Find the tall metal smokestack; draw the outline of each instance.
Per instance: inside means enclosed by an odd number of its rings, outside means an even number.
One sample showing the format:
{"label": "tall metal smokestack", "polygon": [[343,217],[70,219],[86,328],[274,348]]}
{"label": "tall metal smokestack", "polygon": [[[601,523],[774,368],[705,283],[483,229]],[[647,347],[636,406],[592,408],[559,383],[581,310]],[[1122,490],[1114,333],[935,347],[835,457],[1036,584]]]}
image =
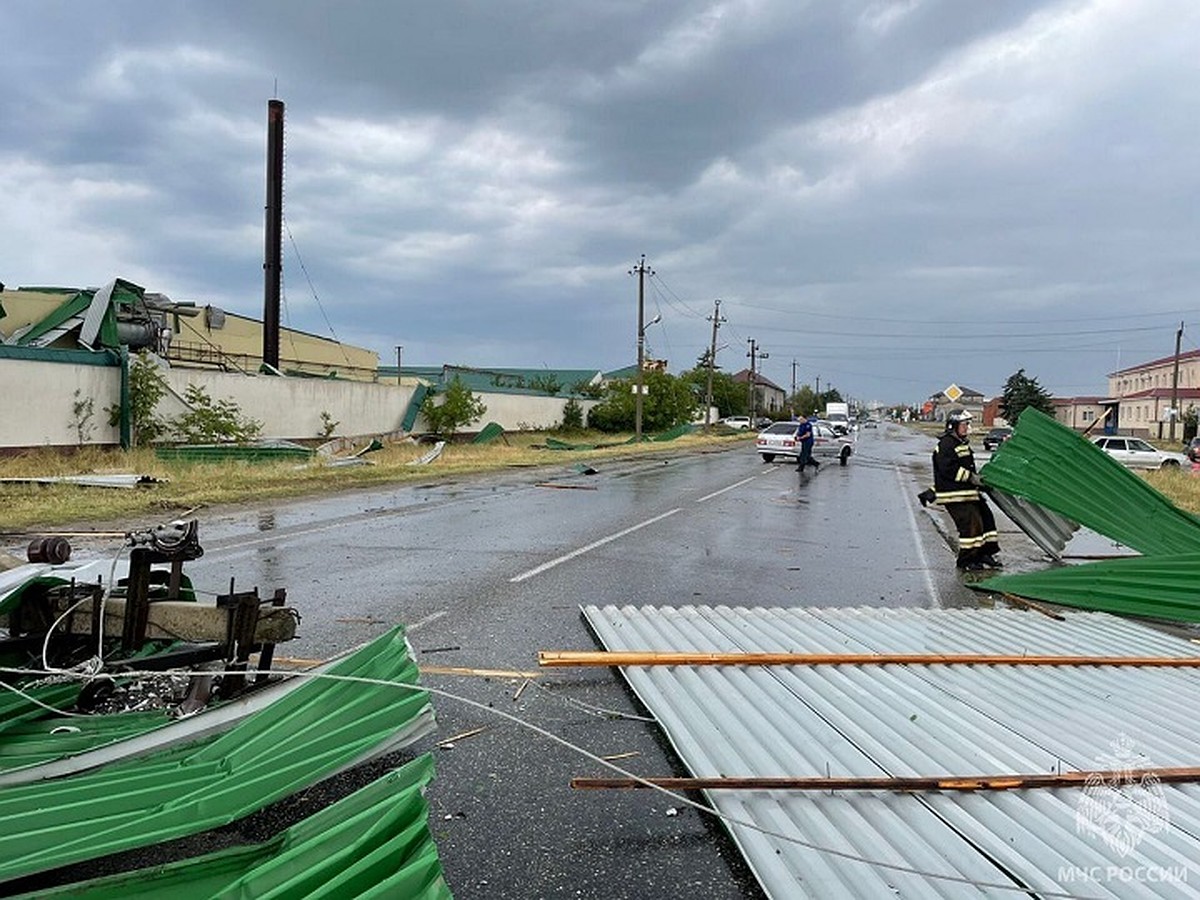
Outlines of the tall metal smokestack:
{"label": "tall metal smokestack", "polygon": [[281,272],[284,148],[284,103],[279,100],[269,100],[268,106],[267,175],[265,225],[263,342],[262,358],[264,363],[278,370],[279,365]]}

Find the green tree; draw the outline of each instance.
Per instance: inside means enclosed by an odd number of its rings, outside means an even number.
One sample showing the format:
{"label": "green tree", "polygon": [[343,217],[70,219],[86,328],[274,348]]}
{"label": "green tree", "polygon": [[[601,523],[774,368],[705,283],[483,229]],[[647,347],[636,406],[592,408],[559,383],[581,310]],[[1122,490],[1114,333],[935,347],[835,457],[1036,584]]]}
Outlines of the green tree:
{"label": "green tree", "polygon": [[440,395],[442,403],[436,403],[434,394],[429,394],[422,403],[421,414],[433,432],[444,437],[452,437],[459,428],[479,420],[486,412],[488,407],[456,376]]}
{"label": "green tree", "polygon": [[[736,383],[731,376],[723,372],[713,371],[713,405],[719,410],[719,418],[734,415],[745,415],[747,411],[746,385]],[[679,380],[688,385],[697,399],[697,405],[702,411],[706,391],[708,372],[706,366],[699,366],[679,374]]]}
{"label": "green tree", "polygon": [[239,405],[231,399],[212,400],[205,388],[189,383],[185,393],[185,400],[189,408],[187,412],[171,420],[170,427],[187,443],[215,443],[228,442],[241,443],[252,440],[262,432],[262,422],[242,416]]}
{"label": "green tree", "polygon": [[539,390],[551,395],[556,395],[561,391],[563,386],[554,373],[539,374],[531,376],[528,382],[528,386],[532,389]]}
{"label": "green tree", "polygon": [[1051,396],[1038,383],[1037,379],[1025,376],[1025,370],[1021,368],[1006,380],[1000,403],[1000,410],[1004,418],[1010,423],[1015,424],[1021,413],[1027,408],[1032,407],[1050,416],[1054,416],[1054,408]]}
{"label": "green tree", "polygon": [[[156,414],[157,405],[168,389],[165,377],[147,353],[143,351],[131,359],[129,369],[129,385],[131,437],[133,447],[146,446],[167,432],[168,423]],[[117,426],[121,420],[121,408],[118,403],[106,408],[110,426]]]}
{"label": "green tree", "polygon": [[583,411],[581,406],[576,399],[571,397],[564,403],[560,430],[564,432],[574,432],[582,430],[583,426]]}
{"label": "green tree", "polygon": [[[643,379],[647,392],[643,397],[643,433],[663,431],[690,422],[699,404],[690,382],[661,371],[649,371],[644,373]],[[610,382],[601,401],[589,412],[588,426],[607,433],[636,430],[636,409],[633,388],[635,381],[631,379]]]}

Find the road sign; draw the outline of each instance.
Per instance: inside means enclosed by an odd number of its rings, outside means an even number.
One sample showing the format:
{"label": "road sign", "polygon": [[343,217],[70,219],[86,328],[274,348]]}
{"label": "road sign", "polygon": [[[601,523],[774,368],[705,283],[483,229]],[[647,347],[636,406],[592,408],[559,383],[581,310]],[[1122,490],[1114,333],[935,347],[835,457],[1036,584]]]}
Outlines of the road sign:
{"label": "road sign", "polygon": [[963,391],[957,385],[953,383],[943,391],[944,395],[952,402],[957,402],[963,394]]}

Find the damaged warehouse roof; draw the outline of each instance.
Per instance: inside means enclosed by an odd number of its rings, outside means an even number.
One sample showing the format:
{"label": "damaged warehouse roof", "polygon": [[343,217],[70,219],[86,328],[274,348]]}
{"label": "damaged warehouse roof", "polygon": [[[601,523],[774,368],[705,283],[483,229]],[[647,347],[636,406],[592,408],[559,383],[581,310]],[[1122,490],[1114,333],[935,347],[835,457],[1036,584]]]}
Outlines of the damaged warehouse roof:
{"label": "damaged warehouse roof", "polygon": [[[1200,736],[1192,720],[1200,689],[1192,671],[1137,666],[1019,665],[920,665],[654,666],[622,668],[622,675],[659,721],[689,770],[696,776],[893,776],[1079,772],[1105,768],[1193,765],[1200,754]],[[1085,789],[1061,787],[965,792],[710,790],[706,792],[764,888],[771,897],[994,895],[999,890],[1046,895],[1129,896],[1129,883],[1091,878],[1117,862],[1177,880],[1186,894],[1200,851],[1200,784],[1158,785],[1159,808],[1148,809],[1120,854],[1112,848],[1095,817],[1107,797]],[[965,653],[1196,658],[1200,647],[1103,613],[1070,613],[1060,621],[1034,613],[1012,611],[588,606],[582,612],[606,649],[657,652]]]}

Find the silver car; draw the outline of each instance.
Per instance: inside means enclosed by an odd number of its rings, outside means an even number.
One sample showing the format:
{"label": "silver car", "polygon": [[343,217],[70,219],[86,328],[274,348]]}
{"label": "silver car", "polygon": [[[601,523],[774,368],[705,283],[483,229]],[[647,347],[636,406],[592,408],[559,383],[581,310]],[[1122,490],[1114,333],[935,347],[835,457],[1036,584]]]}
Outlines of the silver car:
{"label": "silver car", "polygon": [[1129,468],[1140,469],[1155,469],[1177,468],[1190,465],[1187,457],[1180,453],[1160,450],[1143,440],[1135,437],[1113,436],[1101,436],[1093,439],[1093,443],[1114,459]]}
{"label": "silver car", "polygon": [[[800,443],[796,437],[799,427],[799,422],[777,422],[759,433],[756,440],[756,450],[768,464],[779,457],[795,460],[799,457]],[[840,465],[845,466],[853,451],[854,439],[849,436],[838,435],[829,427],[821,423],[813,423],[814,441],[812,457],[819,461],[838,460]]]}

